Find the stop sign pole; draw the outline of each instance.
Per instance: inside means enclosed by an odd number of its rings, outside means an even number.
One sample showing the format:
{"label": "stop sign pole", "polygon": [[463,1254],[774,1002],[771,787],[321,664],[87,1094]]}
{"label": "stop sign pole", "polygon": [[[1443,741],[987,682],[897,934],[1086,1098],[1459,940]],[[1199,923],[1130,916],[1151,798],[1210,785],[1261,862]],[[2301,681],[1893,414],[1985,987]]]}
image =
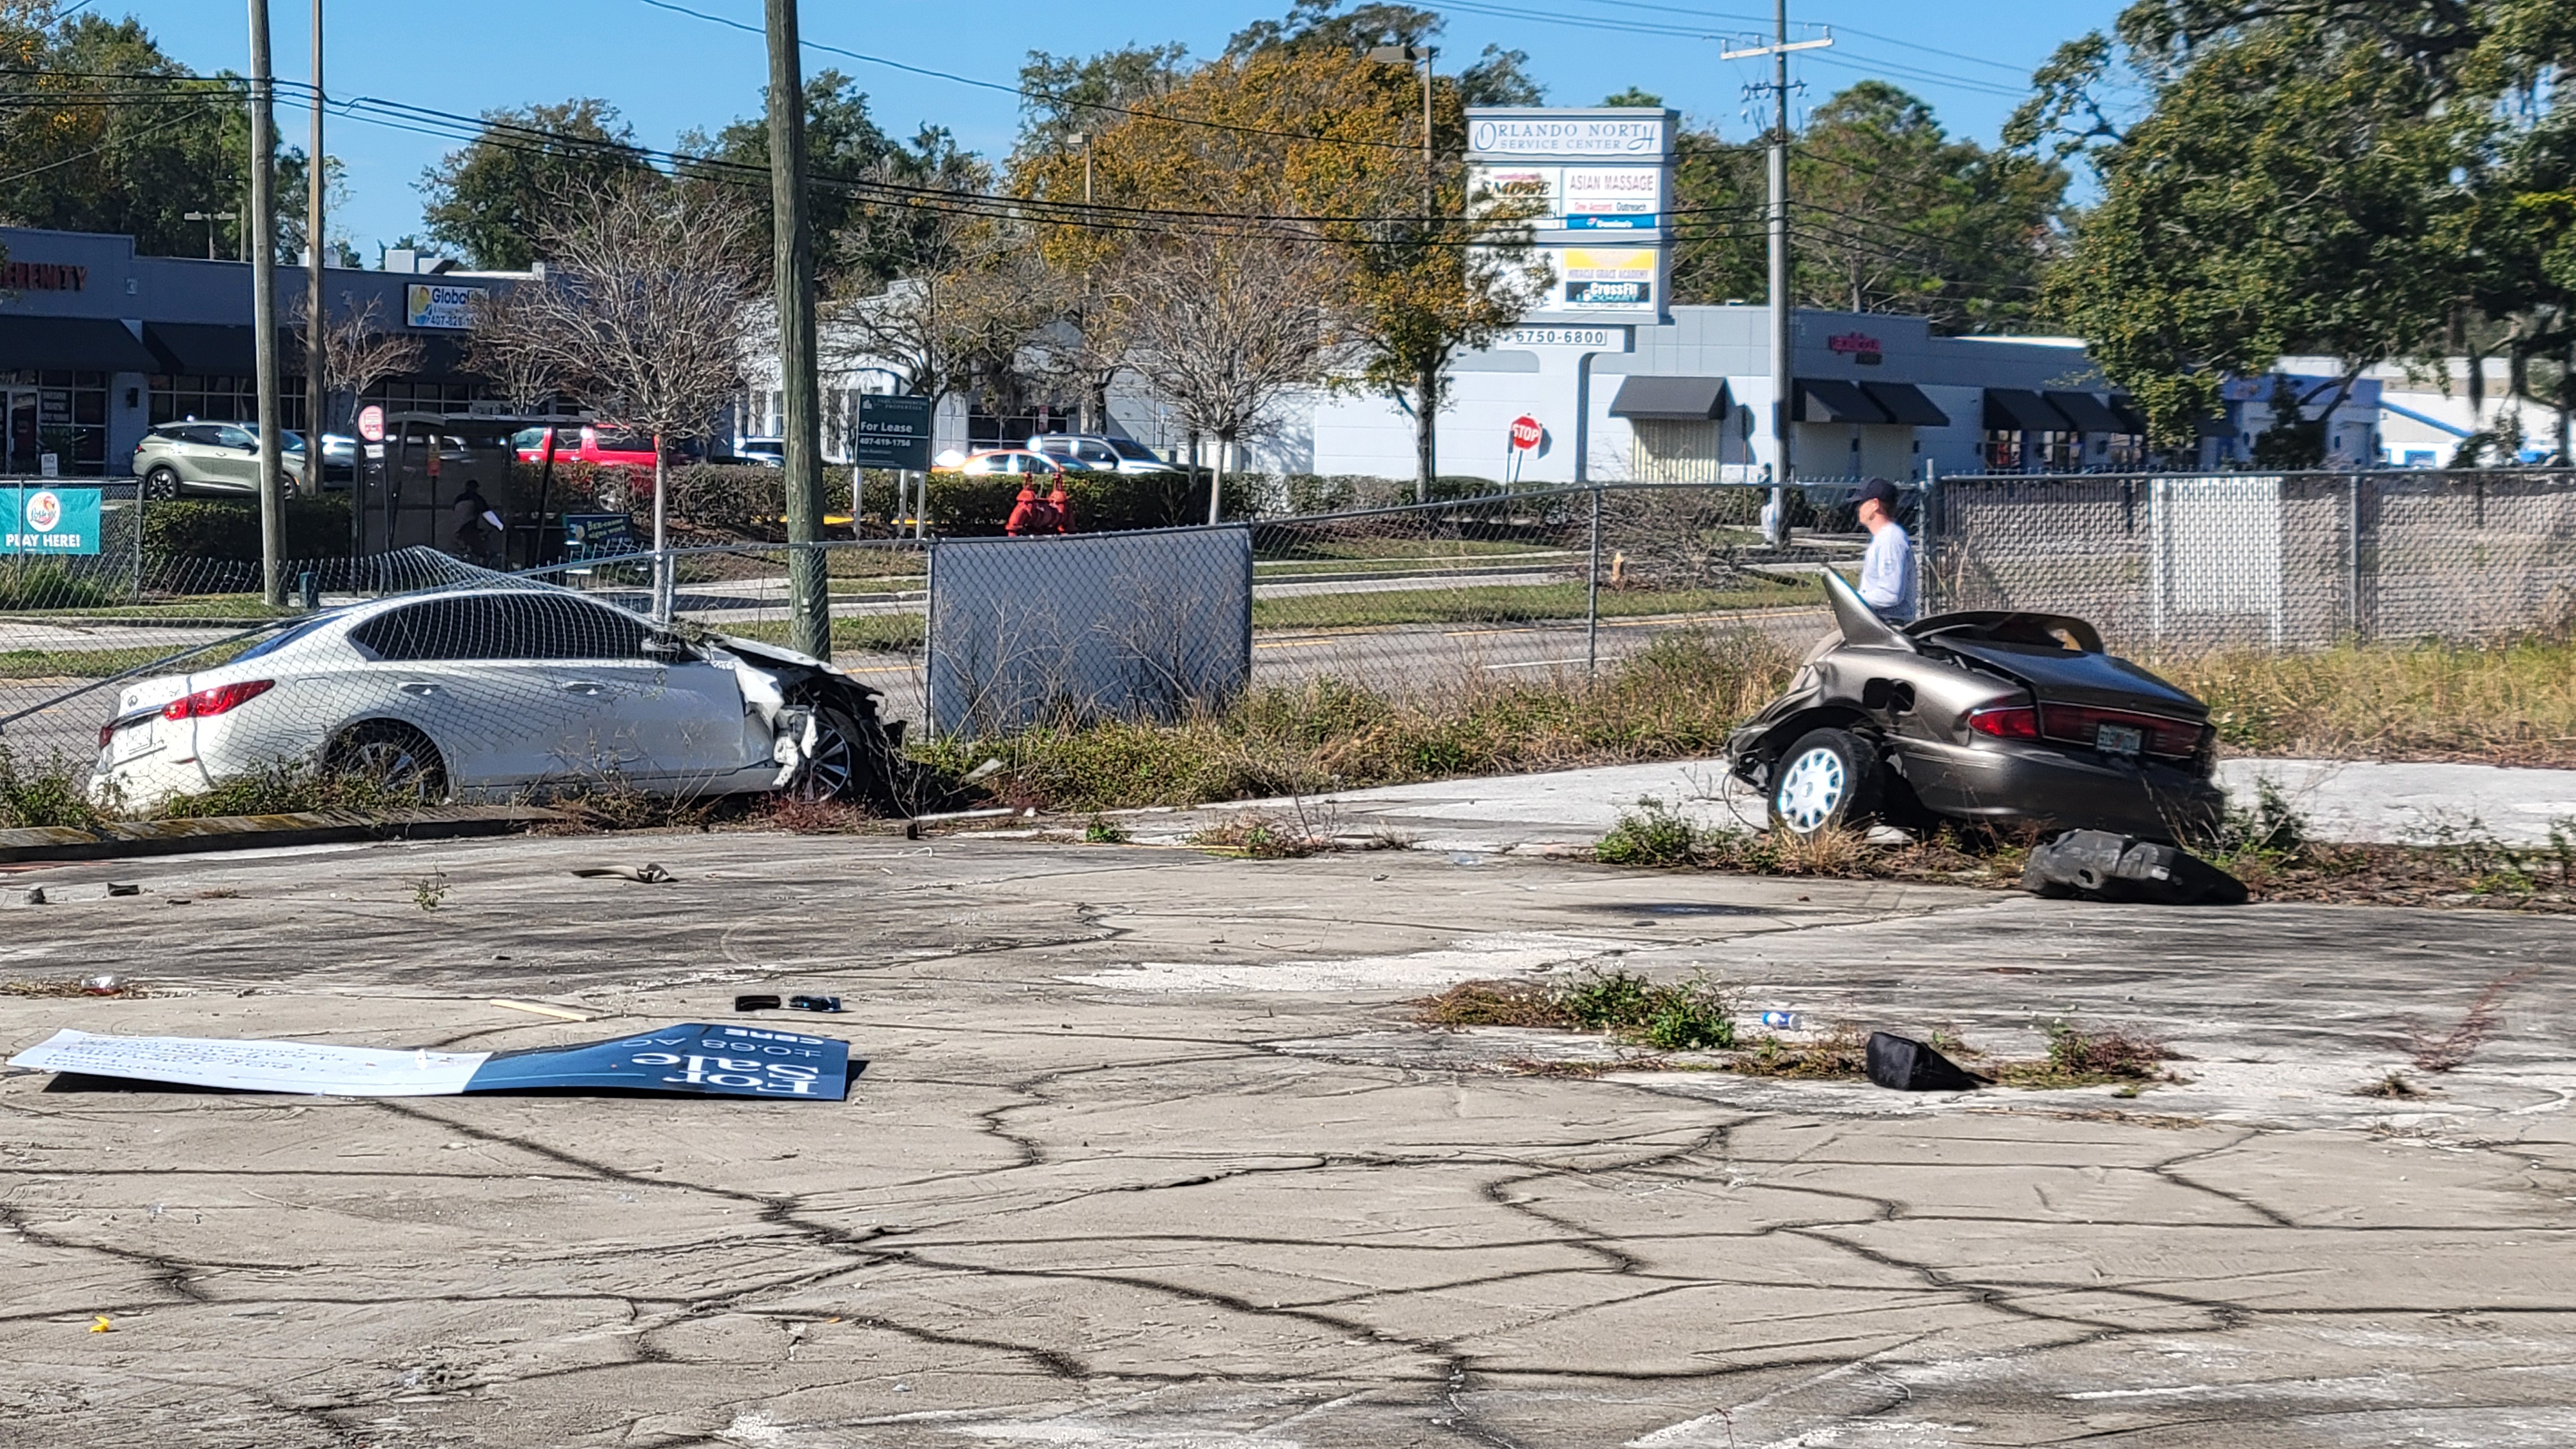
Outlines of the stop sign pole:
{"label": "stop sign pole", "polygon": [[1507,470],[1511,481],[1517,481],[1521,459],[1529,452],[1536,449],[1544,439],[1544,428],[1534,417],[1524,414],[1514,419],[1508,430]]}

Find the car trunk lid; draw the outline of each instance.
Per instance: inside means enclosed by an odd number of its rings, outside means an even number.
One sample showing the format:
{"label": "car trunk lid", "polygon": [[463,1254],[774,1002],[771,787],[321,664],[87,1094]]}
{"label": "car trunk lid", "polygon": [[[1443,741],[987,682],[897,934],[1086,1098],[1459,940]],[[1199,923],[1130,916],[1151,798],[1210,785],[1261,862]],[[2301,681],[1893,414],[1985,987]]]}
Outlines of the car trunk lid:
{"label": "car trunk lid", "polygon": [[1938,645],[2014,679],[2031,690],[2040,702],[2056,701],[2127,710],[2201,723],[2206,721],[2207,708],[2199,701],[2134,664],[2107,654],[2030,648],[1944,637]]}

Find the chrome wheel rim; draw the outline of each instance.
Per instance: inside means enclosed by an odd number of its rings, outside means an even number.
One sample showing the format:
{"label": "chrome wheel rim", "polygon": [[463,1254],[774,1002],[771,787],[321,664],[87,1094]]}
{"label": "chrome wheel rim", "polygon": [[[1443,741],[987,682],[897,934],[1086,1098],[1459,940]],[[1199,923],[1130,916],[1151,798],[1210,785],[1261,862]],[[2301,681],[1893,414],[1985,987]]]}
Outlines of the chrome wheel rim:
{"label": "chrome wheel rim", "polygon": [[352,772],[390,789],[425,796],[429,793],[430,771],[426,762],[405,740],[379,738],[359,742],[349,753],[347,760]]}
{"label": "chrome wheel rim", "polygon": [[819,724],[816,747],[797,779],[794,794],[801,800],[812,802],[837,798],[845,792],[854,777],[851,743],[837,730],[826,724]]}
{"label": "chrome wheel rim", "polygon": [[1819,745],[1794,759],[1783,773],[1773,801],[1778,814],[1792,830],[1804,835],[1824,827],[1846,798],[1849,781],[1844,761],[1836,751]]}

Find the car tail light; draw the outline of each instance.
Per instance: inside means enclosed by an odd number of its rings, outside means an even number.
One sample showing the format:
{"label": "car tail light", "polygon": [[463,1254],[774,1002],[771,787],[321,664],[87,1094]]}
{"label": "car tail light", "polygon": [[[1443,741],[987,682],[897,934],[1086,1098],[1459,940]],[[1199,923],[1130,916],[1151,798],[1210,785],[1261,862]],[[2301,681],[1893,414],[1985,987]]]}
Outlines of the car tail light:
{"label": "car tail light", "polygon": [[1970,711],[1967,722],[1973,731],[1997,738],[2033,740],[2040,738],[2037,710],[2031,706],[1997,706]]}
{"label": "car tail light", "polygon": [[253,680],[222,685],[184,696],[171,702],[161,710],[162,718],[175,721],[222,714],[271,689],[275,681]]}
{"label": "car tail light", "polygon": [[2195,723],[2135,712],[2090,706],[2053,703],[2041,707],[2042,733],[2049,739],[2088,746],[2096,746],[2103,724],[2138,730],[2143,753],[2180,758],[2194,754],[2200,743],[2202,727]]}

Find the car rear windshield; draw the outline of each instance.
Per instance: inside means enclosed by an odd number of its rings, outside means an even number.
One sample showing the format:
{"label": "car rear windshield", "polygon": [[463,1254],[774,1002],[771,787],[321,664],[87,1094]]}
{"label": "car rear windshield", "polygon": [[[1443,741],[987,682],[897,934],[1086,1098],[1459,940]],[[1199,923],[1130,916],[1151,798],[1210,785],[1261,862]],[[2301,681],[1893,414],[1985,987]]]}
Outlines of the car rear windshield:
{"label": "car rear windshield", "polygon": [[378,615],[352,629],[351,640],[386,661],[641,658],[649,626],[617,611],[549,591],[531,590],[523,594],[477,595],[427,600]]}
{"label": "car rear windshield", "polygon": [[250,647],[234,657],[235,663],[268,655],[336,620],[338,616],[336,611],[316,615],[278,632]]}

